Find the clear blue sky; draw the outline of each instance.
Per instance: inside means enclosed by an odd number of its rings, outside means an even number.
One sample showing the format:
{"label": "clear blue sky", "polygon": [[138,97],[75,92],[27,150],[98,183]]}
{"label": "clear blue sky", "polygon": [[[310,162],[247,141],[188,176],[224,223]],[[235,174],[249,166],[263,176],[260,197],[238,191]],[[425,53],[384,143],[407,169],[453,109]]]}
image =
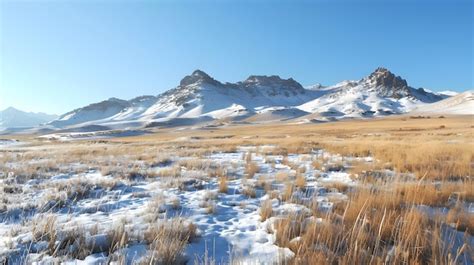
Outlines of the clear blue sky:
{"label": "clear blue sky", "polygon": [[379,66],[384,66],[406,79],[411,86],[439,90],[450,89],[460,91],[473,88],[473,1],[467,0],[340,1],[192,1],[111,1],[107,0],[31,1],[0,0],[0,109],[11,106],[30,111],[41,111],[60,114],[81,106],[111,97],[127,99],[144,94],[156,95],[177,85],[182,77],[196,69],[202,69],[218,80],[231,82],[241,80],[252,74],[276,74],[286,78],[292,77],[304,85],[319,83],[329,85],[347,79],[360,79]]}

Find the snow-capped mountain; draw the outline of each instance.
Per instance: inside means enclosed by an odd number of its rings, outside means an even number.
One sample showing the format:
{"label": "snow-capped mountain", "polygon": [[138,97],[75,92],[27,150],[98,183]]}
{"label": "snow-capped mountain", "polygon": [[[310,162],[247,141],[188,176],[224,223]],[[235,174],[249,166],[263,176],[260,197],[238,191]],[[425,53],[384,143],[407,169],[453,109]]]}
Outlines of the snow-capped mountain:
{"label": "snow-capped mountain", "polygon": [[179,86],[155,97],[151,96],[137,98],[127,101],[112,98],[108,100],[97,103],[66,113],[50,124],[57,127],[63,127],[73,125],[88,125],[92,123],[113,126],[118,123],[137,123],[146,124],[152,122],[165,122],[175,119],[211,120],[251,115],[262,109],[272,107],[287,107],[300,105],[320,95],[321,93],[304,89],[299,83],[292,79],[283,79],[278,76],[251,76],[245,80],[237,83],[222,83],[214,79],[202,71],[196,70],[190,75],[183,78]]}
{"label": "snow-capped mountain", "polygon": [[38,126],[39,125],[53,120],[57,118],[57,115],[51,115],[43,113],[39,113],[27,112],[16,109],[12,107],[7,108],[7,109],[0,111],[0,130],[8,128],[18,128]]}
{"label": "snow-capped mountain", "polygon": [[413,110],[414,113],[432,114],[463,115],[474,115],[474,92],[473,90],[460,93],[435,103],[421,106]]}
{"label": "snow-capped mountain", "polygon": [[157,96],[141,96],[128,101],[113,98],[68,112],[48,124],[57,128],[80,127],[94,125],[101,125],[110,128],[123,128],[144,126],[190,124],[219,120],[242,120],[248,122],[259,122],[300,118],[307,120],[314,116],[324,119],[366,117],[405,113],[421,105],[438,101],[449,96],[410,87],[405,80],[384,68],[378,68],[368,76],[358,81],[344,81],[332,86],[313,85],[305,88],[292,78],[284,79],[277,76],[250,76],[246,80],[235,83],[221,83],[202,71],[198,70],[183,78],[178,86]]}
{"label": "snow-capped mountain", "polygon": [[427,91],[421,88],[417,89],[408,86],[407,81],[395,75],[385,68],[378,68],[368,76],[358,81],[344,81],[333,86],[322,88],[319,90],[326,92],[322,96],[298,106],[299,109],[307,112],[316,114],[324,118],[347,118],[368,117],[393,114],[399,114],[407,112],[422,104],[431,103],[438,101],[446,97]]}

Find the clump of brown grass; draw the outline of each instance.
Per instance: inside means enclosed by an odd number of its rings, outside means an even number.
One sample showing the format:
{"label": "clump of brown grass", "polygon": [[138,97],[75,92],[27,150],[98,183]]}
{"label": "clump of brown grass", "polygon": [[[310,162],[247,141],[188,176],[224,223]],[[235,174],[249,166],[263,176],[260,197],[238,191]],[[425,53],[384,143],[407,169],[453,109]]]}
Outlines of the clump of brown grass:
{"label": "clump of brown grass", "polygon": [[179,161],[178,164],[181,167],[183,167],[189,170],[197,170],[206,171],[210,168],[211,164],[212,163],[208,160],[206,160],[195,158],[191,158],[189,159],[184,159]]}
{"label": "clump of brown grass", "polygon": [[248,164],[252,162],[252,154],[251,152],[247,152],[246,156],[245,157],[245,162]]}
{"label": "clump of brown grass", "polygon": [[304,190],[306,186],[306,178],[301,174],[297,174],[295,181],[295,183],[296,187],[297,187]]}
{"label": "clump of brown grass", "polygon": [[288,180],[289,178],[289,173],[286,171],[280,171],[276,173],[275,178],[278,182],[284,182]]}
{"label": "clump of brown grass", "polygon": [[323,181],[322,186],[329,190],[334,189],[338,191],[339,192],[344,193],[348,191],[349,187],[349,185],[345,183],[338,181],[333,181],[329,182],[324,182]]}
{"label": "clump of brown grass", "polygon": [[175,210],[177,210],[181,208],[181,202],[179,198],[177,197],[173,197],[175,198],[171,199],[171,207]]}
{"label": "clump of brown grass", "polygon": [[200,205],[201,208],[204,208],[206,213],[208,214],[212,214],[216,213],[217,209],[216,203],[214,201],[208,200],[206,201],[202,201]]}
{"label": "clump of brown grass", "polygon": [[260,169],[256,162],[250,162],[246,164],[245,171],[245,176],[248,178],[252,178],[254,177],[256,173],[258,173]]}
{"label": "clump of brown grass", "polygon": [[251,198],[256,198],[256,191],[255,187],[254,187],[250,185],[245,185],[242,190],[242,194]]}
{"label": "clump of brown grass", "polygon": [[150,254],[145,259],[146,264],[180,264],[184,262],[184,250],[186,245],[193,240],[196,236],[197,227],[193,224],[186,221],[180,218],[176,218],[160,222],[150,226],[145,232],[144,237],[146,242],[149,242],[150,246]]}
{"label": "clump of brown grass", "polygon": [[181,175],[181,167],[178,165],[174,166],[173,167],[160,169],[156,174],[157,177],[170,177],[174,178],[182,176]]}
{"label": "clump of brown grass", "polygon": [[453,225],[456,229],[461,231],[465,231],[471,234],[472,235],[474,235],[474,214],[467,211],[463,205],[459,203],[456,206],[449,210],[449,211],[446,217],[446,222],[449,224]]}
{"label": "clump of brown grass", "polygon": [[219,178],[219,192],[222,193],[227,193],[228,191],[228,184],[227,177],[225,176],[223,176]]}
{"label": "clump of brown grass", "polygon": [[159,219],[164,212],[166,212],[166,200],[163,194],[162,193],[158,193],[152,197],[148,203],[147,207],[146,216],[146,220],[151,223],[152,223]]}
{"label": "clump of brown grass", "polygon": [[95,181],[84,179],[75,178],[73,179],[56,182],[52,184],[48,184],[43,187],[45,189],[50,188],[44,194],[41,199],[42,203],[41,208],[42,211],[53,209],[58,209],[66,206],[70,204],[86,198],[90,196],[92,191],[98,188],[101,188],[105,190],[110,190],[116,187],[119,183],[115,180],[101,180]]}
{"label": "clump of brown grass", "polygon": [[273,224],[273,229],[275,232],[275,241],[276,245],[283,247],[288,247],[293,250],[295,249],[290,245],[291,240],[301,235],[303,231],[303,224],[305,219],[303,215],[295,214],[294,213],[289,215],[285,218],[280,218],[275,220]]}
{"label": "clump of brown grass", "polygon": [[272,183],[266,179],[269,177],[266,175],[260,175],[255,185],[255,187],[263,189],[265,192],[266,193],[270,192],[272,189]]}
{"label": "clump of brown grass", "polygon": [[285,185],[283,192],[281,195],[281,200],[284,201],[288,201],[292,199],[294,191],[294,184],[287,182]]}
{"label": "clump of brown grass", "polygon": [[129,241],[129,232],[125,229],[125,224],[121,223],[122,224],[117,224],[114,228],[108,231],[107,236],[110,245],[109,254],[113,253],[118,250],[123,248],[126,247]]}
{"label": "clump of brown grass", "polygon": [[339,172],[340,171],[344,171],[345,167],[343,163],[339,161],[335,163],[326,164],[328,165],[323,166],[324,171],[326,172],[335,171]]}
{"label": "clump of brown grass", "polygon": [[306,167],[302,166],[303,167],[298,167],[296,171],[297,173],[298,174],[304,174],[306,171]]}
{"label": "clump of brown grass", "polygon": [[313,160],[311,164],[313,168],[313,169],[317,170],[321,170],[324,164],[324,163],[319,160],[320,159],[316,159],[314,160]]}
{"label": "clump of brown grass", "polygon": [[272,202],[270,199],[266,199],[268,200],[263,201],[260,208],[260,212],[261,220],[262,222],[266,220],[272,216],[273,212]]}
{"label": "clump of brown grass", "polygon": [[220,177],[218,178],[225,177],[226,175],[226,169],[222,167],[219,166],[219,167],[213,169],[209,169],[208,173],[209,175],[209,177]]}
{"label": "clump of brown grass", "polygon": [[55,215],[47,215],[49,216],[44,216],[36,218],[32,223],[31,229],[32,233],[33,241],[37,242],[40,241],[48,241],[48,249],[50,253],[54,253],[56,240],[58,236],[57,223],[57,219]]}
{"label": "clump of brown grass", "polygon": [[209,214],[213,214],[217,211],[217,207],[215,201],[217,198],[217,192],[207,191],[206,192],[203,197],[202,200],[199,205],[202,208],[204,208],[206,213]]}

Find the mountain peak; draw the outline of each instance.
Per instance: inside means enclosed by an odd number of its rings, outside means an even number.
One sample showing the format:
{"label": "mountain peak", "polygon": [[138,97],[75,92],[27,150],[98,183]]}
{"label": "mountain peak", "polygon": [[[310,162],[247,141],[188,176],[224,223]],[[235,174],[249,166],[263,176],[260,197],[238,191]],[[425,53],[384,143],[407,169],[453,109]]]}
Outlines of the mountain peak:
{"label": "mountain peak", "polygon": [[378,73],[377,72],[379,73],[390,72],[387,68],[383,67],[379,67],[375,69],[374,73]]}
{"label": "mountain peak", "polygon": [[403,88],[408,86],[407,81],[399,76],[397,76],[391,72],[387,69],[382,67],[378,67],[375,71],[368,76],[368,80],[376,86],[378,87],[397,88]]}
{"label": "mountain peak", "polygon": [[184,77],[180,82],[180,86],[186,86],[198,83],[207,83],[215,85],[220,85],[221,83],[214,79],[206,73],[204,71],[197,69],[190,75]]}
{"label": "mountain peak", "polygon": [[16,112],[21,111],[11,106],[9,107],[8,107],[1,112]]}
{"label": "mountain peak", "polygon": [[369,87],[374,87],[378,90],[380,95],[385,96],[396,98],[399,98],[410,95],[410,91],[406,80],[394,74],[386,68],[382,67],[379,67],[367,77],[363,79]]}
{"label": "mountain peak", "polygon": [[205,78],[211,78],[208,74],[201,70],[197,69],[194,72],[193,70],[192,76],[197,76]]}

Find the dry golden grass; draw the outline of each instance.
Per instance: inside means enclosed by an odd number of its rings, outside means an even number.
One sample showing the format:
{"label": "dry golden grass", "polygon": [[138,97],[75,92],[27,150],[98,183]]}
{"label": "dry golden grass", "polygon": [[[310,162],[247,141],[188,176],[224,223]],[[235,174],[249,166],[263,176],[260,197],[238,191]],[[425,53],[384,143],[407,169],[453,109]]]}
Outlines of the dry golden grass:
{"label": "dry golden grass", "polygon": [[[464,178],[469,175],[472,169],[473,153],[473,144],[471,140],[474,135],[471,126],[474,125],[472,117],[468,116],[458,117],[454,116],[441,119],[409,119],[405,117],[395,117],[377,120],[349,121],[321,124],[278,124],[251,126],[232,126],[213,131],[212,136],[207,132],[198,131],[194,132],[186,132],[200,137],[202,146],[212,142],[213,147],[243,144],[252,144],[256,145],[269,144],[275,144],[280,147],[272,150],[276,152],[283,153],[295,153],[308,152],[315,148],[324,148],[330,151],[347,155],[364,156],[371,155],[384,162],[389,163],[397,170],[401,172],[413,172],[417,176],[435,179],[454,178]],[[165,132],[154,135],[141,136],[118,140],[122,141],[146,141],[159,139],[166,140],[176,139],[180,135],[169,135]],[[216,139],[219,135],[230,135],[238,135],[237,137]],[[440,130],[441,125],[446,127]]]}
{"label": "dry golden grass", "polygon": [[160,222],[150,226],[144,235],[145,241],[150,242],[150,248],[151,254],[146,259],[145,264],[180,264],[185,262],[183,255],[185,246],[196,237],[196,232],[197,228],[194,224],[185,222],[184,219],[176,218]]}
{"label": "dry golden grass", "polygon": [[[412,206],[402,206],[400,196],[395,192],[390,193],[378,192],[362,189],[352,195],[348,204],[344,207],[337,209],[335,214],[330,213],[324,216],[322,222],[308,221],[305,216],[293,214],[276,220],[274,226],[276,241],[277,245],[290,248],[296,255],[291,263],[298,264],[318,264],[323,260],[328,264],[386,264],[427,264],[433,263],[444,264],[454,264],[455,257],[447,255],[447,249],[440,237],[441,222],[430,221],[427,216]],[[393,252],[389,251],[394,245]]]}
{"label": "dry golden grass", "polygon": [[295,187],[293,183],[289,182],[286,182],[284,189],[281,195],[281,200],[284,201],[290,201],[292,199]]}
{"label": "dry golden grass", "polygon": [[301,189],[305,189],[306,185],[306,179],[303,174],[297,174],[294,184],[297,185],[295,186]]}
{"label": "dry golden grass", "polygon": [[[296,164],[290,165],[287,154],[309,153],[313,150],[322,148],[333,153],[356,156],[373,156],[376,161],[371,165],[353,162],[350,170],[363,184],[354,191],[336,183],[334,187],[340,191],[349,192],[349,201],[337,203],[332,214],[317,213],[324,220],[320,223],[310,222],[303,216],[282,217],[275,225],[277,244],[291,248],[296,254],[294,264],[431,264],[455,264],[455,257],[446,254],[441,237],[442,220],[430,220],[414,206],[421,204],[452,207],[445,220],[460,230],[472,233],[472,217],[456,204],[474,201],[472,175],[474,162],[473,121],[472,116],[464,117],[453,116],[444,118],[414,119],[407,117],[395,117],[384,119],[340,122],[320,124],[296,124],[233,125],[209,130],[187,130],[161,129],[151,134],[139,136],[92,141],[59,142],[47,143],[30,136],[21,136],[35,148],[0,150],[0,171],[4,177],[9,176],[20,182],[33,178],[46,178],[59,173],[74,172],[78,173],[96,169],[117,177],[127,178],[132,173],[151,175],[142,168],[170,163],[169,157],[186,157],[186,159],[158,172],[157,177],[181,177],[181,169],[213,171],[214,166],[201,158],[214,152],[235,151],[238,145],[275,145],[275,148],[260,148],[257,153],[284,155],[283,163],[298,169]],[[288,173],[276,173],[276,182],[287,183],[281,195],[270,190],[269,195],[272,199],[278,196],[284,201],[290,201],[295,187]],[[161,250],[160,244],[153,244],[152,251],[165,253],[172,261],[179,256],[183,247],[183,240],[179,240],[171,251]],[[247,176],[252,179],[259,170],[252,160],[252,152],[245,154]],[[379,171],[389,167],[401,175],[399,181],[380,178]],[[67,187],[59,189],[68,198],[80,198],[88,194]],[[320,170],[326,162],[322,157],[316,157],[311,166]],[[255,188],[247,185],[242,192],[250,197],[256,196]],[[215,203],[210,199],[205,199],[206,205],[210,212],[215,211]],[[226,174],[217,170],[210,177],[222,177]],[[410,173],[414,174],[413,182],[407,182]],[[261,207],[266,208],[264,216],[270,217],[268,207]]]}
{"label": "dry golden grass", "polygon": [[[365,156],[369,154],[384,162],[390,162],[396,170],[402,172],[410,171],[421,177],[440,179],[449,178],[465,178],[472,170],[474,144],[471,140],[474,135],[472,128],[474,124],[472,117],[447,117],[443,119],[409,119],[405,117],[394,117],[386,119],[354,121],[345,121],[322,124],[278,124],[231,126],[210,131],[200,130],[182,130],[162,129],[153,134],[96,141],[55,142],[51,144],[46,144],[30,136],[21,136],[36,145],[41,146],[41,150],[14,153],[10,151],[2,151],[0,172],[17,170],[17,174],[33,177],[51,172],[66,171],[70,168],[57,168],[58,164],[84,163],[99,167],[114,157],[115,162],[123,160],[125,165],[133,161],[145,161],[147,165],[155,164],[166,160],[169,154],[181,156],[200,156],[220,150],[234,150],[239,145],[279,145],[274,151],[282,150],[287,153],[309,152],[313,149],[322,148],[345,155]],[[7,162],[24,162],[26,167],[10,168]],[[37,159],[40,167],[33,167],[27,163]],[[193,165],[190,161],[189,167],[201,167],[204,165]],[[200,140],[195,142],[184,140],[192,138]],[[440,129],[441,124],[447,128]]]}
{"label": "dry golden grass", "polygon": [[225,169],[221,167],[216,167],[218,168],[210,168],[208,171],[209,177],[225,177],[226,175],[226,171]]}
{"label": "dry golden grass", "polygon": [[247,178],[252,178],[254,177],[256,173],[258,173],[260,169],[256,162],[248,162],[245,168],[245,174]]}
{"label": "dry golden grass", "polygon": [[470,180],[466,181],[444,182],[438,184],[426,182],[410,183],[406,183],[400,182],[394,185],[396,189],[396,192],[402,196],[404,201],[416,204],[422,204],[432,206],[448,206],[448,203],[454,203],[459,200],[463,201],[474,202],[474,181]]}
{"label": "dry golden grass", "polygon": [[266,175],[260,175],[255,185],[256,187],[261,188],[266,192],[271,191],[272,187],[271,183],[267,180],[268,176]]}
{"label": "dry golden grass", "polygon": [[223,176],[219,178],[219,192],[222,193],[227,193],[228,191],[228,184],[227,177]]}
{"label": "dry golden grass", "polygon": [[217,207],[214,201],[204,201],[202,205],[201,206],[206,210],[204,211],[208,214],[212,214],[216,213],[217,209]]}
{"label": "dry golden grass", "polygon": [[[418,178],[437,179],[464,179],[469,176],[472,169],[471,165],[474,160],[472,149],[472,145],[447,144],[443,142],[424,142],[410,141],[406,138],[404,142],[394,143],[388,140],[375,142],[361,141],[354,142],[350,140],[344,142],[344,145],[337,145],[325,144],[324,147],[332,152],[340,153],[344,155],[348,155],[365,156],[370,154],[379,159],[388,162],[398,171],[403,172],[414,173]],[[366,150],[361,152],[361,148]]]}
{"label": "dry golden grass", "polygon": [[460,204],[457,204],[454,208],[450,209],[446,217],[446,222],[449,224],[453,224],[456,229],[462,231],[466,231],[470,233],[472,235],[474,235],[474,214],[469,212],[464,208],[467,207]]}
{"label": "dry golden grass", "polygon": [[174,166],[170,168],[165,168],[158,171],[156,174],[159,177],[169,177],[173,178],[180,177],[181,175],[181,167],[179,166]]}
{"label": "dry golden grass", "polygon": [[256,191],[255,187],[249,185],[245,185],[242,190],[242,194],[250,198],[256,198]]}
{"label": "dry golden grass", "polygon": [[261,221],[264,221],[271,217],[273,213],[272,201],[268,199],[264,201],[263,201],[261,205],[260,210]]}
{"label": "dry golden grass", "polygon": [[342,182],[334,181],[332,182],[325,182],[321,183],[322,186],[329,190],[334,189],[338,191],[339,192],[343,193],[347,192],[349,188],[348,184]]}
{"label": "dry golden grass", "polygon": [[276,173],[275,177],[278,182],[287,182],[285,181],[289,180],[289,173],[285,171],[280,171]]}
{"label": "dry golden grass", "polygon": [[312,165],[313,169],[317,170],[321,170],[323,165],[322,161],[321,161],[318,159],[312,161]]}
{"label": "dry golden grass", "polygon": [[52,215],[44,216],[45,217],[34,219],[31,226],[33,241],[48,241],[48,248],[51,254],[55,249],[55,244],[57,237],[57,233],[58,233],[56,225],[57,224],[56,220],[56,216]]}
{"label": "dry golden grass", "polygon": [[110,247],[109,252],[110,254],[115,252],[116,251],[125,247],[126,247],[129,241],[129,234],[125,227],[126,226],[122,223],[123,224],[117,224],[113,229],[109,230],[107,236],[110,243]]}

